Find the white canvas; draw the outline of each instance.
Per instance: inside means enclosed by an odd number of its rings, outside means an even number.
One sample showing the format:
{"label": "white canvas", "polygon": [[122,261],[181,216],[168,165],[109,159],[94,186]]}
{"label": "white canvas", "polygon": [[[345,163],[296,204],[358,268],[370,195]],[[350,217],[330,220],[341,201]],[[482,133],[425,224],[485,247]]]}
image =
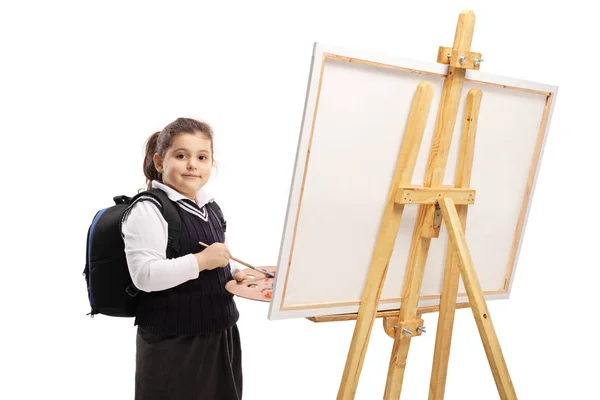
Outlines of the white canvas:
{"label": "white canvas", "polygon": [[[418,82],[426,80],[434,86],[434,96],[413,178],[413,185],[422,185],[447,65],[421,62],[337,47],[315,44],[303,119],[278,263],[278,271],[269,312],[269,319],[319,316],[357,312],[366,278],[411,105]],[[480,88],[483,93],[478,122],[471,187],[477,191],[475,204],[469,207],[466,235],[469,247],[486,300],[508,298],[531,200],[557,87],[467,70],[443,185],[453,185],[466,96],[470,88]],[[407,205],[404,212],[381,298],[379,310],[396,309],[400,306],[400,296],[418,206]],[[432,240],[427,261],[419,306],[439,304],[448,237],[443,224],[439,237]],[[457,303],[467,299],[461,282]]]}

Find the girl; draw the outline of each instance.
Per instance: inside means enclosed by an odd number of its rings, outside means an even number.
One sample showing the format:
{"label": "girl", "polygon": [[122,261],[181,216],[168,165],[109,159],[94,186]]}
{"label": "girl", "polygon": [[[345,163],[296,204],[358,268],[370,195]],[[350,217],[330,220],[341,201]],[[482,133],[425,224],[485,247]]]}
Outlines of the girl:
{"label": "girl", "polygon": [[[232,294],[226,291],[225,284],[234,277],[240,282],[246,276],[235,264],[233,277],[230,262],[230,255],[219,219],[204,205],[213,200],[202,187],[209,181],[213,165],[213,136],[211,128],[206,124],[193,119],[179,118],[151,136],[147,142],[144,169],[148,187],[161,189],[175,205],[181,219],[179,257],[166,259],[167,235],[167,224],[155,202],[142,197],[130,206],[122,224],[126,256],[133,283],[140,291],[140,302],[135,323],[138,327],[136,341],[135,399],[156,399],[240,400],[242,396],[241,346],[237,323],[239,316]],[[205,243],[210,246],[205,248],[198,243]]]}

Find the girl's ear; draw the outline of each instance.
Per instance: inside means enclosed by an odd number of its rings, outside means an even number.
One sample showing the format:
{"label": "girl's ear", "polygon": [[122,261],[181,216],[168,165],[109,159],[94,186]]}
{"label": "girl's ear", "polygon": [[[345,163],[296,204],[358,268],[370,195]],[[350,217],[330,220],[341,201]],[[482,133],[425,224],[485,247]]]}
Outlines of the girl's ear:
{"label": "girl's ear", "polygon": [[157,171],[162,174],[163,172],[163,163],[162,159],[158,153],[155,153],[153,157],[153,159],[154,165]]}

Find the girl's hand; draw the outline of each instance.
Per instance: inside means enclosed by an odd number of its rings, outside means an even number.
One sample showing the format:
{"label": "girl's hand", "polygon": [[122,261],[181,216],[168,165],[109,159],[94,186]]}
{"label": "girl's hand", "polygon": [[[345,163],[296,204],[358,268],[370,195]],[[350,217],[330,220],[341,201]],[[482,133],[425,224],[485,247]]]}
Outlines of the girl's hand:
{"label": "girl's hand", "polygon": [[234,274],[233,275],[234,279],[238,282],[242,282],[247,277],[245,272],[241,270],[235,270]]}
{"label": "girl's hand", "polygon": [[230,252],[226,245],[222,243],[214,243],[202,251],[194,254],[197,260],[198,266],[200,271],[207,270],[212,270],[216,268],[224,267],[228,265],[230,257]]}

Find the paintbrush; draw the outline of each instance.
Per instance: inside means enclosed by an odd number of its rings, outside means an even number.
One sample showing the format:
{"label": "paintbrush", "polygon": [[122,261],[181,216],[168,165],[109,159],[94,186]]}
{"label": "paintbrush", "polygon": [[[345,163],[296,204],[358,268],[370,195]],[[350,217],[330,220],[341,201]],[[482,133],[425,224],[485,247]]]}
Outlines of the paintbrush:
{"label": "paintbrush", "polygon": [[[231,256],[230,258],[235,261],[247,267],[260,272],[264,274],[269,277],[274,278],[274,274],[270,272],[260,268],[255,267],[245,262]],[[198,243],[206,247],[210,246],[202,242]]]}

